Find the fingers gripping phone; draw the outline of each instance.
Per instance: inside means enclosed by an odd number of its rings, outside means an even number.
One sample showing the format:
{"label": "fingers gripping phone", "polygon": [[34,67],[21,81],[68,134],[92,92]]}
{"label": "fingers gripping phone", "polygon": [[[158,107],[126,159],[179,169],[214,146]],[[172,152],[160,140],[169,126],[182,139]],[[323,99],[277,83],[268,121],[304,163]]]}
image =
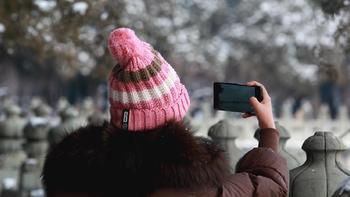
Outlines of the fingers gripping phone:
{"label": "fingers gripping phone", "polygon": [[258,86],[250,86],[231,83],[224,83],[214,82],[214,109],[228,111],[237,112],[254,113],[253,109],[248,100],[252,97],[256,97],[260,103],[263,100],[261,92],[261,88]]}

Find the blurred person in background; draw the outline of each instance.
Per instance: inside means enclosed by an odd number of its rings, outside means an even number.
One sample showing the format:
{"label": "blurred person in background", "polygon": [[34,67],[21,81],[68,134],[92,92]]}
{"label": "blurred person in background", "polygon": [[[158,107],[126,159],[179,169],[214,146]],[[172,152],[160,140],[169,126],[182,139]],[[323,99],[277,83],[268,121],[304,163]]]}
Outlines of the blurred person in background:
{"label": "blurred person in background", "polygon": [[339,68],[338,68],[334,65],[324,63],[320,70],[321,74],[320,89],[320,99],[322,104],[326,104],[327,105],[329,109],[329,114],[332,120],[338,119],[339,109],[341,102],[340,85],[342,78]]}

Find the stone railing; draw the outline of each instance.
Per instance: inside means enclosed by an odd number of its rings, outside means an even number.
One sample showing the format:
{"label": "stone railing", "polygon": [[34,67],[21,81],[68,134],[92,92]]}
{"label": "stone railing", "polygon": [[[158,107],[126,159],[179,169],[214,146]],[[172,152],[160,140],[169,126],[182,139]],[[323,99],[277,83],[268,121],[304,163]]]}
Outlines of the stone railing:
{"label": "stone railing", "polygon": [[[349,174],[347,171],[350,167],[350,155],[346,147],[350,146],[350,135],[348,135],[350,127],[350,121],[343,119],[332,121],[325,119],[310,120],[288,119],[281,119],[275,124],[280,132],[280,147],[279,152],[287,161],[290,172],[290,197],[297,197],[310,196],[325,197],[336,196],[339,192],[335,192]],[[8,107],[6,113],[6,118],[0,123],[0,196],[27,196],[33,192],[38,196],[44,196],[40,182],[40,172],[44,156],[50,145],[56,144],[64,133],[69,132],[69,128],[74,128],[86,123],[75,111],[69,108],[65,108],[66,111],[60,111],[58,119],[60,124],[53,124],[45,109],[37,109],[37,113],[33,117],[24,119],[19,116],[19,109],[15,107]],[[257,125],[256,119],[238,119],[227,113],[219,112],[214,116],[209,116],[208,112],[203,119],[188,118],[187,122],[196,129],[195,135],[208,136],[227,150],[230,159],[230,163],[233,171],[237,162],[244,153],[258,144],[255,138],[259,139],[259,133],[255,133]],[[96,121],[100,122],[104,119],[102,115],[92,118]],[[333,132],[315,132],[319,130],[329,130]]]}
{"label": "stone railing", "polygon": [[[289,132],[277,122],[276,126],[280,133],[280,143],[279,152],[287,161],[288,167],[290,170],[290,188],[289,197],[334,197],[340,195],[339,188],[343,182],[350,174],[345,161],[347,160],[349,154],[345,151],[347,150],[340,139],[331,132],[315,132],[315,134],[305,140],[302,147],[306,154],[306,160],[305,157],[299,157],[300,153],[296,155],[290,152],[285,145],[290,136]],[[224,148],[228,151],[230,157],[231,165],[233,168],[244,150],[238,148],[235,142],[241,131],[243,130],[226,120],[224,121],[220,121],[216,124],[210,127],[208,134],[213,140],[218,142]],[[259,134],[257,131],[254,136],[259,139]],[[301,165],[302,160],[306,162]]]}

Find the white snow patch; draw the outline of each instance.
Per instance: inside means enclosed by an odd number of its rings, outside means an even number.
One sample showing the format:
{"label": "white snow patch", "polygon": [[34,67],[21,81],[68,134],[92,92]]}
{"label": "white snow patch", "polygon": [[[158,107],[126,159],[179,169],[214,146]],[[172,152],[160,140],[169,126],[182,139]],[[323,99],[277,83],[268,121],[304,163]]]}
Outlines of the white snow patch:
{"label": "white snow patch", "polygon": [[4,32],[6,29],[6,28],[1,22],[0,24],[0,33]]}
{"label": "white snow patch", "polygon": [[42,0],[35,0],[34,3],[37,7],[43,11],[47,11],[46,12],[51,10],[57,5],[56,1]]}
{"label": "white snow patch", "polygon": [[88,4],[86,2],[80,1],[81,2],[77,2],[72,5],[72,7],[73,11],[78,13],[82,15],[86,15],[85,14],[88,8]]}
{"label": "white snow patch", "polygon": [[84,62],[82,63],[86,62],[85,63],[89,60],[89,54],[87,52],[81,51],[83,52],[79,52],[78,57],[79,61]]}
{"label": "white snow patch", "polygon": [[106,20],[107,19],[109,15],[108,12],[103,12],[100,16],[101,21],[102,20]]}

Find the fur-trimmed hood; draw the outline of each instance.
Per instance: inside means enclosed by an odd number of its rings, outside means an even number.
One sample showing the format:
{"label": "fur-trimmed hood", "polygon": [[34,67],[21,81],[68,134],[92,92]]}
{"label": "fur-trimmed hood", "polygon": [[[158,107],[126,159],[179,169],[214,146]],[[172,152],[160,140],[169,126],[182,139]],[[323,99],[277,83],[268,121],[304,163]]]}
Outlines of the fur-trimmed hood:
{"label": "fur-trimmed hood", "polygon": [[113,182],[114,188],[118,187],[135,193],[128,196],[142,196],[153,192],[159,189],[169,188],[193,191],[197,191],[210,188],[217,188],[221,186],[224,180],[230,173],[230,166],[223,150],[209,139],[194,136],[182,123],[176,122],[169,122],[163,127],[143,132],[129,132],[114,128],[109,131],[107,136],[108,142],[106,148],[106,161],[109,161],[107,169],[114,169],[107,173],[109,177]]}
{"label": "fur-trimmed hood", "polygon": [[43,180],[46,190],[49,194],[55,192],[66,192],[96,194],[96,196],[114,196],[145,197],[156,191],[163,189],[170,189],[180,191],[200,192],[221,187],[225,178],[230,174],[230,168],[224,152],[209,139],[194,136],[182,123],[170,122],[161,128],[140,132],[130,132],[115,128],[107,123],[101,126],[89,126],[80,128],[69,134],[50,151],[46,159],[43,171]]}

